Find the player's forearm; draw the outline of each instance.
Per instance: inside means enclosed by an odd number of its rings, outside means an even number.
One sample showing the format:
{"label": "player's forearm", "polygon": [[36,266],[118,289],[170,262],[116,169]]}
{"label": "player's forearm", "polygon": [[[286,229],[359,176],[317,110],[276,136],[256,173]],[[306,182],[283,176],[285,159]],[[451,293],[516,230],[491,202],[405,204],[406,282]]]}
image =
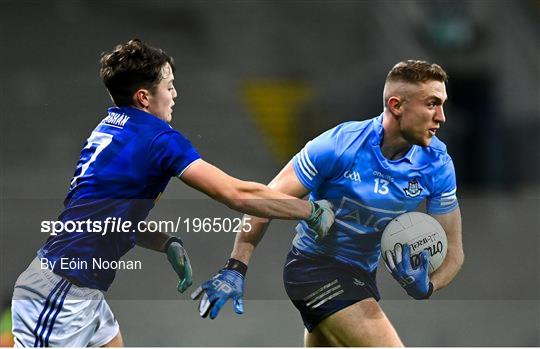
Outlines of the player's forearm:
{"label": "player's forearm", "polygon": [[249,220],[243,220],[250,223],[248,224],[244,224],[244,226],[236,236],[233,250],[230,257],[239,260],[248,265],[252,255],[256,247],[263,237],[270,221],[267,219],[255,217],[249,217]]}
{"label": "player's forearm", "polygon": [[[188,185],[225,204],[232,209],[254,216],[269,218],[290,219],[306,219],[310,217],[312,213],[312,208],[309,202],[304,201],[292,196],[287,195],[277,190],[273,190],[266,186],[258,183],[240,180],[229,175],[222,171],[218,168],[202,160],[196,162],[183,173],[180,178]],[[303,185],[298,182],[299,187]]]}
{"label": "player's forearm", "polygon": [[439,222],[446,232],[448,241],[448,249],[447,254],[443,263],[431,276],[431,281],[433,285],[434,291],[444,288],[446,286],[452,281],[459,271],[464,261],[464,256],[462,238],[462,232],[461,215],[459,207],[455,210],[445,215],[434,215],[433,217]]}
{"label": "player's forearm", "polygon": [[288,219],[306,219],[311,215],[312,209],[311,204],[307,201],[296,198],[271,189],[264,185],[258,183],[252,182],[239,181],[232,194],[228,195],[225,202],[228,206],[236,210],[250,215],[267,218]]}
{"label": "player's forearm", "polygon": [[153,232],[143,231],[145,232],[138,231],[136,234],[136,244],[141,247],[159,252],[164,252],[164,247],[167,241],[171,236],[171,235],[165,233],[159,232]]}
{"label": "player's forearm", "polygon": [[434,291],[436,291],[445,287],[453,280],[458,273],[462,266],[464,261],[464,254],[462,248],[449,246],[448,250],[447,255],[442,265],[431,275],[430,280],[432,282]]}

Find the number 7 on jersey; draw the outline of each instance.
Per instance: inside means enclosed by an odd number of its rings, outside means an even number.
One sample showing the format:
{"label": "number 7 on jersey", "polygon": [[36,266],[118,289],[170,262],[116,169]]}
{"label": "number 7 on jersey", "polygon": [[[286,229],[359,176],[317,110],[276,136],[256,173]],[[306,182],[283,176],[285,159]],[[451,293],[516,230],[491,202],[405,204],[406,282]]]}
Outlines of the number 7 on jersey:
{"label": "number 7 on jersey", "polygon": [[[80,173],[76,176],[74,176],[70,184],[71,188],[75,186],[78,179],[83,176],[90,166],[96,159],[99,154],[112,142],[113,136],[109,134],[100,132],[94,131],[87,140],[87,145],[83,148],[82,153],[89,152],[86,156],[81,156],[81,160],[83,160],[79,165],[81,169]],[[88,159],[85,162],[84,159]]]}

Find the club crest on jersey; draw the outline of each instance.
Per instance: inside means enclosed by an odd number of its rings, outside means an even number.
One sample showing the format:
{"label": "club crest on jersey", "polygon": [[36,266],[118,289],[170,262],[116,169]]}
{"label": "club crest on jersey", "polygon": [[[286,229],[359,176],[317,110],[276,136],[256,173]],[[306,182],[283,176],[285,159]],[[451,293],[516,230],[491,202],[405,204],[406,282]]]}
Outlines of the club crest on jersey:
{"label": "club crest on jersey", "polygon": [[421,188],[417,180],[418,179],[414,179],[408,182],[408,186],[407,188],[403,188],[407,196],[411,197],[415,197],[419,195],[422,192],[423,188]]}

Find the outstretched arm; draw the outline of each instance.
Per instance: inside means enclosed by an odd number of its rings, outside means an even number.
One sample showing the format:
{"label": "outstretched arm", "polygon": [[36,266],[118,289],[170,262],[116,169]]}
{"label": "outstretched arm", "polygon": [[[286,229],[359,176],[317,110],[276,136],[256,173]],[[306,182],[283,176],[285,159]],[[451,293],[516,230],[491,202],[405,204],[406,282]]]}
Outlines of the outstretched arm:
{"label": "outstretched arm", "polygon": [[[194,300],[202,296],[199,306],[199,312],[202,317],[206,317],[209,315],[212,320],[217,316],[222,306],[226,303],[228,299],[232,299],[234,311],[239,314],[243,313],[243,295],[244,279],[250,259],[256,247],[261,240],[269,224],[269,219],[255,217],[251,217],[249,224],[244,224],[243,228],[237,233],[233,250],[231,256],[226,265],[216,276],[204,283],[191,295]],[[309,191],[300,183],[290,162],[272,181],[268,186],[277,191],[288,194],[295,197],[304,197]]]}
{"label": "outstretched arm", "polygon": [[225,204],[232,209],[248,214],[260,217],[270,218],[291,219],[307,219],[313,214],[313,207],[309,202],[283,193],[277,190],[273,190],[262,184],[253,182],[243,181],[230,176],[216,167],[202,160],[199,160],[191,165],[180,177],[188,185]]}

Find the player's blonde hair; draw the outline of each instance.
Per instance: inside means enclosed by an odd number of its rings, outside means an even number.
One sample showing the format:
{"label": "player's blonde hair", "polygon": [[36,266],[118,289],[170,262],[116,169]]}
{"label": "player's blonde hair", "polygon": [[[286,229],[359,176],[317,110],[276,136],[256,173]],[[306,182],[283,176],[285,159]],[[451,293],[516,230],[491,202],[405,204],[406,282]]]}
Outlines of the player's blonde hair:
{"label": "player's blonde hair", "polygon": [[447,74],[442,67],[436,64],[420,60],[407,60],[398,63],[390,70],[386,78],[386,82],[395,81],[414,83],[424,82],[432,80],[443,82],[447,82],[448,78]]}
{"label": "player's blonde hair", "polygon": [[391,88],[387,87],[394,82],[399,83],[417,84],[429,81],[434,81],[447,82],[448,76],[442,67],[436,64],[420,60],[406,60],[398,63],[390,70],[386,78],[383,96],[384,107],[387,107],[387,102],[390,97],[389,95]]}

